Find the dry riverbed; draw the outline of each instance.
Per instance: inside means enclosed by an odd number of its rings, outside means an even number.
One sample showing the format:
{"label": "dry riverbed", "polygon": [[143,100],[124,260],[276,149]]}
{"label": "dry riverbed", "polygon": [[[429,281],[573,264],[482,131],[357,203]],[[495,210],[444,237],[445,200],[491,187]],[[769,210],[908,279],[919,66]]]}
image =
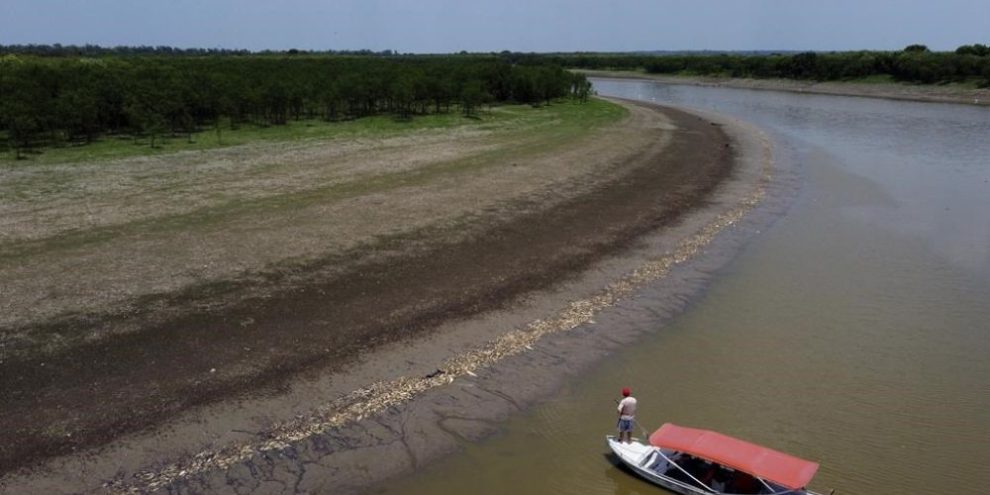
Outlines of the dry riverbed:
{"label": "dry riverbed", "polygon": [[[0,432],[0,493],[148,492],[178,489],[191,492],[298,493],[359,490],[412,469],[456,447],[456,438],[477,438],[492,430],[492,423],[529,402],[558,380],[631,336],[585,335],[579,340],[550,340],[556,333],[588,324],[595,314],[686,261],[760,199],[770,161],[768,144],[753,130],[712,117],[624,101],[628,114],[618,122],[571,135],[475,129],[432,131],[393,138],[254,146],[100,164],[71,164],[5,171],[0,269],[3,295]],[[547,341],[572,347],[573,359],[526,353]],[[467,388],[449,385],[468,377],[486,381]]]}

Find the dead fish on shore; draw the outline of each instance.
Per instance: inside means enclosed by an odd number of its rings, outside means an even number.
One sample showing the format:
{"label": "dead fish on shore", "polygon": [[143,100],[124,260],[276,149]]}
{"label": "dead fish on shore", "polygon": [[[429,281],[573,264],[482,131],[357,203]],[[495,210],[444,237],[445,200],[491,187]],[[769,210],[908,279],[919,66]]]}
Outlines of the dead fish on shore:
{"label": "dead fish on shore", "polygon": [[438,369],[433,372],[425,375],[424,378],[433,378],[442,375],[446,373],[444,370]]}

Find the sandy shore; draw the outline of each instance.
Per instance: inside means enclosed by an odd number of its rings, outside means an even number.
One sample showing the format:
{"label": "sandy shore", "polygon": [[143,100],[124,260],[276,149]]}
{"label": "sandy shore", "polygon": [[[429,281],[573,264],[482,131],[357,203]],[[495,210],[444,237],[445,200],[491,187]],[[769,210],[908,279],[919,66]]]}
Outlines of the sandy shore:
{"label": "sandy shore", "polygon": [[[115,492],[264,493],[355,492],[412,470],[456,449],[460,441],[478,439],[495,430],[499,421],[554,389],[556,384],[638,335],[615,333],[594,321],[649,284],[665,284],[669,296],[657,302],[657,311],[675,315],[703,277],[689,271],[711,241],[741,220],[765,195],[772,160],[767,139],[742,123],[627,102],[631,115],[623,123],[600,133],[570,154],[555,154],[552,162],[574,171],[563,180],[548,179],[513,202],[493,202],[494,219],[478,221],[475,229],[460,227],[440,242],[410,242],[417,248],[390,252],[387,248],[347,270],[330,271],[263,298],[182,319],[157,332],[110,333],[76,354],[68,354],[59,371],[30,375],[44,392],[5,405],[4,423],[23,425],[6,431],[8,466],[35,455],[39,460],[10,469],[0,478],[0,493],[92,493]],[[46,450],[23,450],[24,441],[40,439],[33,426],[45,421],[28,413],[40,403],[58,412],[79,400],[83,440],[61,437]],[[509,180],[489,177],[471,195],[482,203],[489,188],[500,194],[519,188]],[[119,404],[96,401],[112,381]],[[104,361],[64,364],[101,352],[111,355]],[[328,345],[327,324],[337,329]],[[7,377],[14,390],[24,381]],[[250,349],[268,350],[260,360]],[[161,407],[141,409],[149,400]]]}
{"label": "sandy shore", "polygon": [[866,97],[914,101],[969,104],[985,106],[990,105],[990,88],[975,89],[952,86],[909,84],[874,84],[847,82],[822,82],[781,79],[760,79],[678,76],[627,71],[580,71],[590,77],[651,80],[671,84],[781,91],[802,93]]}

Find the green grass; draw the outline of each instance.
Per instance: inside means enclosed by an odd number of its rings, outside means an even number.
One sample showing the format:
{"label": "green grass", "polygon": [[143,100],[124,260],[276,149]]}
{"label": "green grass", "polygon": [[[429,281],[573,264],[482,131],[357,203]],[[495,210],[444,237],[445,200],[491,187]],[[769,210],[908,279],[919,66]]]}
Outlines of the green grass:
{"label": "green grass", "polygon": [[212,127],[193,134],[191,143],[185,135],[158,137],[155,148],[151,148],[148,139],[119,136],[104,137],[90,144],[40,148],[25,160],[15,160],[13,149],[0,154],[0,164],[22,166],[33,164],[43,164],[108,160],[139,156],[161,155],[185,151],[205,150],[261,142],[284,142],[341,138],[359,138],[388,137],[421,131],[470,127],[494,130],[518,130],[553,123],[563,126],[559,131],[575,128],[595,127],[622,117],[626,113],[622,107],[597,99],[592,99],[583,104],[565,100],[546,106],[534,107],[527,105],[505,105],[479,110],[477,117],[465,118],[456,107],[448,113],[417,116],[409,120],[401,121],[389,116],[376,116],[340,122],[327,122],[320,120],[300,120],[277,126],[242,125],[238,129],[222,128],[219,137]]}

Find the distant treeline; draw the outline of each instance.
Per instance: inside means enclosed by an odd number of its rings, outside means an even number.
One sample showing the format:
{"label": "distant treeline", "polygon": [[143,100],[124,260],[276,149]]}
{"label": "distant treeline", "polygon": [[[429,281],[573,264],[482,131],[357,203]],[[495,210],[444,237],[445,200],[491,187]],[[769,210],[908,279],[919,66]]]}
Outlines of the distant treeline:
{"label": "distant treeline", "polygon": [[398,55],[392,50],[385,50],[376,52],[371,50],[336,50],[312,51],[295,49],[281,50],[267,50],[255,52],[244,49],[206,48],[184,48],[168,46],[122,46],[106,47],[98,45],[25,44],[23,45],[0,45],[0,55],[11,54],[44,56],[48,57],[109,56],[151,55],[164,56],[242,55],[263,54],[287,54],[292,55],[303,54],[344,55],[373,56],[389,56]]}
{"label": "distant treeline", "polygon": [[250,55],[51,57],[0,55],[0,146],[14,147],[19,153],[31,147],[69,142],[88,142],[103,134],[127,134],[148,137],[153,147],[155,137],[165,133],[188,134],[207,126],[254,124],[281,125],[292,119],[321,118],[330,121],[388,113],[404,120],[418,114],[448,112],[453,105],[468,115],[474,114],[479,105],[506,102],[538,104],[569,95],[586,100],[591,86],[583,75],[573,74],[545,60],[516,65],[496,56],[414,56],[386,57],[301,55]]}
{"label": "distant treeline", "polygon": [[729,53],[700,55],[594,54],[518,55],[519,60],[531,57],[547,57],[550,61],[570,68],[609,70],[644,70],[650,73],[749,78],[776,78],[827,81],[853,80],[877,76],[888,76],[896,81],[929,84],[952,82],[974,82],[983,86],[990,86],[990,46],[979,44],[962,46],[953,52],[932,52],[922,45],[912,45],[899,52],[858,51],[854,52],[807,52],[792,54],[746,55]]}

